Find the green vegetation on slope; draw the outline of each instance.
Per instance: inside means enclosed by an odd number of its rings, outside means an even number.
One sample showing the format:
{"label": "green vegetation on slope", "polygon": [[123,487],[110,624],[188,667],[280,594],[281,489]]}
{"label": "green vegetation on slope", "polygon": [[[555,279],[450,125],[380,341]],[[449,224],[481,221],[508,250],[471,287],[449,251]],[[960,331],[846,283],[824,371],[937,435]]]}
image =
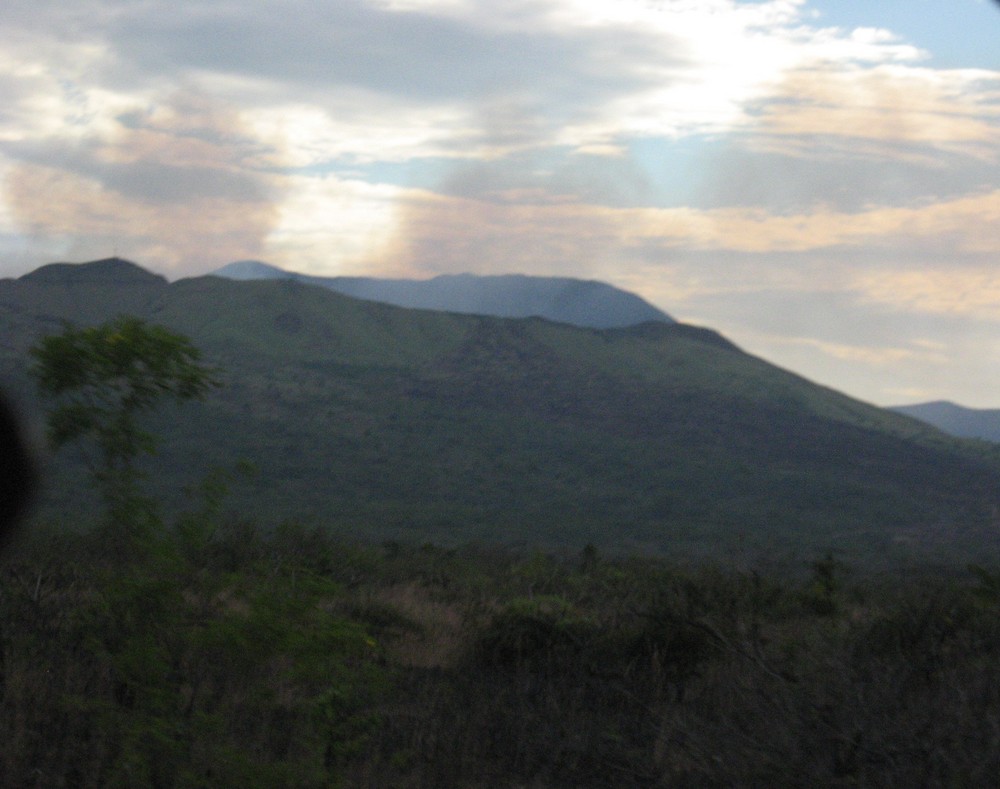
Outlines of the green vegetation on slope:
{"label": "green vegetation on slope", "polygon": [[[244,459],[257,467],[258,475],[237,490],[245,506],[273,520],[291,517],[375,537],[459,544],[473,541],[578,548],[589,541],[609,551],[716,556],[732,550],[794,558],[833,546],[862,560],[904,554],[974,556],[997,545],[993,519],[1000,476],[996,459],[983,447],[954,441],[920,423],[852,400],[743,353],[713,332],[682,325],[649,324],[624,329],[586,330],[540,320],[510,320],[394,308],[287,281],[235,282],[209,277],[168,284],[123,262],[90,281],[83,266],[68,280],[55,275],[0,282],[0,316],[7,341],[0,362],[22,394],[31,390],[22,373],[27,347],[69,319],[86,326],[127,311],[187,335],[222,372],[223,388],[203,406],[158,414],[150,429],[166,437],[160,454],[148,467],[166,501],[178,501],[184,487],[208,471]],[[85,510],[86,494],[72,458],[58,458],[49,488],[47,514]]]}
{"label": "green vegetation on slope", "polygon": [[[240,446],[238,428],[265,445],[260,479],[276,480],[286,496],[307,501],[316,484],[316,465],[297,466],[294,451],[334,438],[323,496],[338,502],[338,514],[307,528],[291,518],[264,528],[258,491],[243,491],[226,515],[227,473],[215,469],[168,510],[123,508],[98,528],[81,508],[32,525],[0,566],[0,773],[15,786],[328,787],[538,786],[573,787],[986,785],[996,777],[1000,705],[1000,573],[986,567],[855,574],[839,553],[792,564],[719,554],[728,506],[754,530],[761,505],[773,500],[773,535],[807,550],[811,542],[794,533],[796,506],[814,523],[832,508],[822,497],[867,482],[856,508],[873,513],[871,497],[905,493],[892,475],[935,488],[950,474],[990,471],[967,448],[889,418],[880,432],[878,414],[751,360],[714,335],[679,326],[659,343],[649,327],[636,330],[645,345],[602,332],[581,336],[541,322],[456,321],[453,315],[416,326],[390,311],[420,341],[353,358],[314,351],[315,335],[293,353],[272,352],[264,326],[278,308],[277,332],[301,333],[304,299],[265,299],[220,321],[221,310],[200,316],[216,327],[215,353],[233,363],[229,400],[157,415],[149,433],[173,434],[172,449],[156,468],[197,473],[192,457],[212,458]],[[76,369],[45,365],[65,357],[61,343],[92,338],[97,347],[80,348],[85,373],[115,362],[111,375],[91,379],[94,399],[129,404],[128,373],[162,374],[131,352],[155,337],[147,363],[162,350],[188,348],[186,340],[131,319],[81,333],[68,329],[38,346],[42,382]],[[498,542],[498,523],[532,544],[611,540],[618,554],[606,557],[591,543],[578,552],[433,547],[428,533]],[[672,474],[655,533],[636,528],[643,503],[612,497],[654,474]],[[624,557],[622,543],[704,553],[711,528],[719,529],[714,561]],[[367,535],[391,525],[414,540],[373,543],[334,537],[353,517]],[[844,532],[842,543],[882,545],[888,520],[874,520],[869,533]],[[585,350],[588,343],[621,346],[601,365]],[[373,313],[354,315],[355,338],[396,337],[363,330]],[[738,379],[734,387],[692,385],[722,372]],[[233,323],[251,332],[257,351],[249,356]],[[152,300],[153,312],[162,316],[177,302]],[[843,405],[860,420],[830,418]],[[886,500],[884,518],[900,517],[895,502]],[[699,505],[690,533],[676,531]],[[686,376],[657,373],[675,363]],[[187,369],[200,390],[204,370]],[[607,520],[616,507],[631,519]],[[956,495],[952,514],[970,503]],[[752,452],[765,474],[746,464]],[[110,410],[85,426],[106,424]]]}

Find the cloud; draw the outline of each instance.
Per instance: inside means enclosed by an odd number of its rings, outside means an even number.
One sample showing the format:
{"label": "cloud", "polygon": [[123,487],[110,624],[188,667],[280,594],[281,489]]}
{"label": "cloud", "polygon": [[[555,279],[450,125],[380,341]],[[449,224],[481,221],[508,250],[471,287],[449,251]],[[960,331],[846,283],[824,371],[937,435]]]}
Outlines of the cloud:
{"label": "cloud", "polygon": [[1000,175],[1000,73],[977,70],[937,70],[898,64],[862,68],[855,63],[821,63],[787,70],[769,94],[748,106],[748,120],[715,157],[696,197],[704,207],[756,206],[783,214],[822,206],[852,213],[874,206],[950,200],[995,189]]}
{"label": "cloud", "polygon": [[663,61],[662,39],[635,28],[553,27],[546,19],[547,3],[538,3],[536,12],[515,3],[499,3],[487,13],[473,5],[401,6],[346,0],[337,3],[267,2],[246,6],[184,0],[171,4],[169,16],[160,4],[145,4],[109,20],[106,37],[118,57],[128,62],[130,74],[182,73],[190,77],[220,75],[256,84],[261,98],[272,100],[289,86],[319,105],[342,90],[392,97],[399,106],[494,101],[498,99],[556,97],[565,112],[587,114],[587,105],[648,79],[635,69],[635,59],[653,56]]}
{"label": "cloud", "polygon": [[902,363],[908,363],[918,359],[923,362],[938,365],[946,364],[948,360],[938,344],[932,350],[924,343],[913,343],[910,347],[851,344],[824,341],[813,338],[787,338],[775,337],[772,341],[800,346],[847,362],[861,364],[871,367],[897,367]]}
{"label": "cloud", "polygon": [[[810,139],[814,137],[876,140],[894,144],[900,142],[921,143],[940,146],[948,150],[962,150],[990,161],[996,161],[996,146],[1000,139],[1000,73],[983,70],[935,70],[907,65],[882,65],[870,69],[848,64],[825,65],[796,69],[786,73],[775,91],[760,104],[755,131],[761,135]],[[881,148],[882,153],[892,155],[891,148]]]}
{"label": "cloud", "polygon": [[[838,44],[841,58],[897,60],[899,46],[814,31],[807,36],[800,25],[801,3],[775,2],[748,4],[729,2],[650,4],[625,0],[604,6],[577,2],[496,3],[486,13],[475,3],[366,3],[356,0],[334,3],[258,3],[250,7],[189,0],[169,4],[85,3],[74,13],[43,3],[12,15],[10,30],[26,30],[47,55],[32,60],[29,49],[19,52],[25,66],[123,93],[145,92],[162,80],[183,81],[209,94],[225,95],[248,111],[297,105],[319,108],[335,119],[347,114],[370,121],[379,113],[447,115],[453,122],[456,155],[480,155],[483,145],[509,146],[510,134],[497,137],[497,113],[514,114],[530,121],[532,141],[566,145],[611,145],[623,135],[672,134],[724,129],[741,118],[744,104],[765,94],[779,73]],[[75,57],[48,60],[48,52],[61,46]],[[364,148],[365,134],[354,133],[350,141]]]}
{"label": "cloud", "polygon": [[[791,289],[807,290],[823,282],[865,293],[872,299],[907,293],[906,288],[878,287],[867,275],[891,278],[904,250],[912,263],[935,257],[934,266],[951,259],[950,271],[963,265],[988,266],[1000,250],[1000,191],[909,207],[877,206],[856,213],[822,209],[794,215],[773,214],[761,209],[617,208],[579,202],[572,192],[560,196],[552,188],[513,188],[487,171],[476,184],[475,197],[414,190],[399,195],[393,222],[394,235],[366,265],[375,271],[387,266],[418,273],[513,271],[602,277],[649,292],[658,280],[665,278],[688,283],[673,290],[739,293],[741,282],[754,289],[771,279]],[[942,268],[939,283],[947,282],[948,272]]]}
{"label": "cloud", "polygon": [[916,143],[874,144],[859,139],[850,144],[841,139],[813,138],[811,147],[802,139],[773,148],[745,139],[733,140],[715,157],[693,196],[695,203],[706,208],[760,207],[776,214],[798,213],[823,207],[845,213],[855,213],[875,206],[908,205],[917,200],[950,200],[989,190],[1000,182],[1000,160],[988,161],[956,151],[943,150]]}
{"label": "cloud", "polygon": [[178,93],[167,103],[148,111],[119,116],[112,135],[90,137],[73,146],[62,146],[54,151],[45,145],[13,147],[21,161],[7,169],[4,184],[7,206],[16,224],[32,235],[65,239],[67,253],[88,256],[108,255],[114,250],[179,274],[213,261],[218,263],[258,254],[277,219],[282,180],[269,171],[275,154],[245,135],[236,112],[196,94]]}
{"label": "cloud", "polygon": [[686,208],[670,209],[639,209],[628,214],[627,231],[630,239],[660,239],[664,247],[683,246],[701,249],[737,250],[746,252],[801,251],[868,245],[916,246],[930,242],[945,245],[957,251],[983,253],[1000,251],[1000,190],[913,207],[875,206],[856,212],[837,211],[821,207],[809,212],[792,215],[776,215],[759,208],[737,208],[698,210]]}
{"label": "cloud", "polygon": [[865,297],[873,302],[912,312],[962,316],[1000,324],[1000,275],[991,264],[978,267],[951,267],[947,270],[914,269],[908,268],[898,271],[870,271],[859,273],[857,281]]}
{"label": "cloud", "polygon": [[486,12],[475,2],[268,2],[242,6],[197,0],[137,3],[84,1],[69,10],[50,3],[14,3],[4,44],[29,41],[31,46],[13,46],[20,70],[57,77],[60,84],[74,83],[120,95],[150,94],[166,81],[186,84],[239,105],[244,113],[274,126],[274,114],[297,114],[296,122],[317,130],[316,144],[309,146],[313,163],[339,156],[374,156],[379,142],[402,137],[412,143],[405,153],[429,154],[479,158],[541,145],[614,149],[627,137],[722,132],[751,120],[747,107],[770,96],[785,74],[807,62],[893,63],[918,58],[920,53],[877,32],[851,34],[803,25],[803,3],[784,0],[750,4],[721,0],[651,4],[632,0],[600,5],[576,0],[495,3]]}
{"label": "cloud", "polygon": [[[974,379],[987,391],[989,366],[969,360],[991,348],[1000,290],[991,273],[1000,249],[1000,77],[996,69],[938,69],[928,51],[876,23],[853,30],[822,25],[821,5],[803,0],[616,0],[362,0],[219,3],[212,0],[31,0],[8,0],[0,35],[0,245],[5,273],[60,258],[84,259],[118,252],[171,275],[203,272],[232,259],[255,257],[314,273],[421,276],[451,271],[520,272],[595,277],[635,290],[672,314],[721,328],[740,344],[826,381],[881,400],[890,388],[923,391],[943,382]],[[966,360],[959,376],[940,354]],[[922,347],[919,339],[943,342],[947,351]]]}

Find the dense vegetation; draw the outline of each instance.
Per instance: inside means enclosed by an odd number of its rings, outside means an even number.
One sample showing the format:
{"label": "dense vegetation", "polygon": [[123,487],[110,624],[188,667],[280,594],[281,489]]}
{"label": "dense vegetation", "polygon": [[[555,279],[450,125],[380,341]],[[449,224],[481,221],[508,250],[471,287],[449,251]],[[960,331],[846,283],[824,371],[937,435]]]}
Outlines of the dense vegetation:
{"label": "dense vegetation", "polygon": [[[615,330],[582,329],[540,320],[515,320],[404,309],[351,299],[325,289],[286,281],[234,282],[208,276],[171,283],[122,260],[76,266],[47,266],[17,280],[0,281],[0,377],[29,403],[34,389],[25,375],[30,345],[61,328],[64,318],[86,327],[126,312],[188,336],[225,385],[202,406],[167,409],[148,428],[164,438],[154,463],[144,464],[162,498],[179,508],[183,487],[213,469],[245,459],[259,470],[256,476],[234,486],[234,497],[261,519],[344,526],[365,538],[456,546],[475,541],[576,552],[590,542],[607,554],[712,557],[736,550],[794,562],[834,547],[854,565],[886,558],[944,556],[968,562],[1000,544],[995,526],[1000,476],[997,448],[954,441],[928,427],[810,383],[742,352],[716,333],[679,324],[656,323]],[[54,520],[98,511],[78,454],[55,457],[45,493],[45,513]]]}
{"label": "dense vegetation", "polygon": [[184,400],[204,392],[212,380],[186,339],[134,318],[46,337],[33,351],[37,381],[56,401],[47,417],[52,438],[88,440],[100,450],[91,485],[105,492],[105,512],[97,521],[36,518],[0,568],[0,773],[4,785],[24,787],[583,787],[987,785],[1000,766],[1000,573],[986,568],[853,575],[837,556],[820,554],[802,566],[765,569],[748,552],[709,562],[603,556],[592,544],[573,554],[339,539],[330,525],[308,528],[288,519],[271,528],[225,507],[231,473],[215,470],[166,518],[132,463],[156,441],[136,420],[165,397]]}
{"label": "dense vegetation", "polygon": [[272,530],[217,515],[217,490],[209,485],[202,505],[124,556],[110,556],[99,530],[69,535],[63,529],[30,532],[0,571],[0,774],[5,785],[24,787],[365,787],[850,786],[989,785],[1000,766],[1000,576],[982,570],[945,575],[860,577],[831,557],[819,557],[798,575],[777,576],[732,564],[682,565],[664,560],[608,559],[589,548],[574,556],[347,542],[322,531],[286,523]]}

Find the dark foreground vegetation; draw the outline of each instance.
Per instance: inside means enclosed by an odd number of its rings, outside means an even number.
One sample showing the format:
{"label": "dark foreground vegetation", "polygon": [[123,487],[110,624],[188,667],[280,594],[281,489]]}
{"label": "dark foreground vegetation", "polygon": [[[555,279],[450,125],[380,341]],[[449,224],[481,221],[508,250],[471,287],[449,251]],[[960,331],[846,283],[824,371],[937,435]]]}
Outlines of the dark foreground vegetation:
{"label": "dark foreground vegetation", "polygon": [[604,556],[594,547],[554,554],[352,541],[290,521],[269,529],[250,519],[222,514],[230,474],[213,472],[166,518],[139,463],[158,443],[142,420],[167,400],[196,400],[215,382],[186,338],[131,317],[82,330],[68,327],[32,348],[33,373],[51,404],[47,424],[53,444],[81,443],[95,451],[85,469],[104,506],[96,527],[80,528],[87,516],[36,521],[0,564],[0,785],[14,787],[416,787],[987,786],[1000,774],[1000,573],[990,569],[852,573],[831,554],[770,571],[733,557],[727,565]]}
{"label": "dark foreground vegetation", "polygon": [[861,578],[828,556],[803,564],[801,574],[777,577],[734,566],[682,566],[664,560],[606,559],[592,549],[564,557],[473,549],[351,544],[322,531],[288,524],[269,530],[215,515],[217,500],[207,488],[204,507],[155,532],[137,531],[123,542],[101,528],[82,534],[34,529],[5,559],[0,580],[0,774],[3,785],[23,787],[273,787],[986,786],[1000,774],[1000,577],[983,569]]}

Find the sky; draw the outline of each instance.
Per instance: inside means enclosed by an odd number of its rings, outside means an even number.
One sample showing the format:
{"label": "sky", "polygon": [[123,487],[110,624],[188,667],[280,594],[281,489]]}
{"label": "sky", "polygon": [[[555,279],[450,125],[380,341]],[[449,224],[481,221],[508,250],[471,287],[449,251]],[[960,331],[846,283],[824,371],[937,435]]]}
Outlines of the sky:
{"label": "sky", "polygon": [[637,293],[679,320],[717,329],[750,353],[871,403],[893,405],[947,399],[972,407],[1000,407],[1000,4],[983,0],[345,0],[75,0],[6,0],[0,27],[0,277],[17,277],[47,262],[122,256],[172,279],[204,274],[234,260],[255,259],[311,274],[422,278],[457,272],[551,275],[597,279]]}

